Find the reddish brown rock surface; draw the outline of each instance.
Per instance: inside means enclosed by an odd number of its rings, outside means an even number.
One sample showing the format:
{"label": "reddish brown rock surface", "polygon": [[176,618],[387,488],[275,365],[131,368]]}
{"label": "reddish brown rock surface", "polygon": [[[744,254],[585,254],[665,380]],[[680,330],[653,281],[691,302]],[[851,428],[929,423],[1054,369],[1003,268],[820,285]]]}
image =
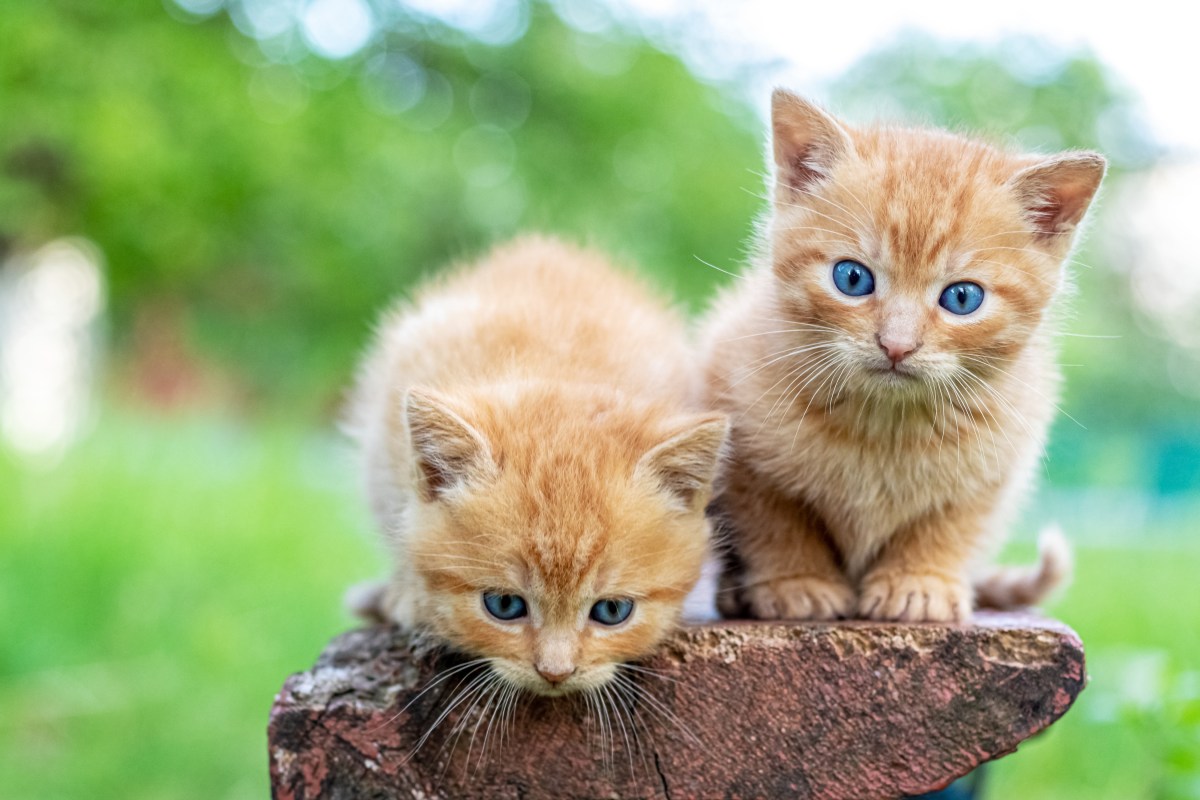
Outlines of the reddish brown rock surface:
{"label": "reddish brown rock surface", "polygon": [[[459,685],[453,676],[411,702],[438,674],[456,663],[391,628],[360,629],[335,638],[311,670],[289,677],[272,710],[269,732],[272,791],[276,800],[323,798],[708,798],[713,797],[882,798],[921,793],[943,786],[983,762],[1005,754],[1064,714],[1085,685],[1084,654],[1078,637],[1062,624],[1032,615],[982,613],[967,627],[856,623],[795,625],[731,622],[697,625],[680,632],[648,665],[668,679],[645,676],[639,683],[678,724],[643,703],[636,736],[614,724],[612,737],[602,738],[586,703],[560,699],[523,698],[505,741],[493,734],[481,759],[481,746],[488,719],[468,702],[453,708]],[[412,753],[421,736],[448,707],[449,712],[418,752]],[[475,722],[482,722],[472,745]]]}

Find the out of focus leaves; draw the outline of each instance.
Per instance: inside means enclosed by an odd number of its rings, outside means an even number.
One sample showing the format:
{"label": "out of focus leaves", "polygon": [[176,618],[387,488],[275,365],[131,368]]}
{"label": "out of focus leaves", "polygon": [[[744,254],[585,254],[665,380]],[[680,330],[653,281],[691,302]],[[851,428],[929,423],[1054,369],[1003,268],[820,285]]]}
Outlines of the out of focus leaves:
{"label": "out of focus leaves", "polygon": [[1035,152],[1049,153],[1065,149],[1098,149],[1106,155],[1115,171],[1145,168],[1161,153],[1139,116],[1135,98],[1092,53],[1082,50],[1071,51],[1032,37],[1013,37],[988,45],[946,42],[913,32],[865,57],[835,81],[831,88],[838,109],[856,118],[897,118],[993,136]]}
{"label": "out of focus leaves", "polygon": [[27,249],[61,235],[84,235],[100,245],[109,267],[113,327],[120,355],[146,309],[173,309],[152,318],[178,326],[194,349],[256,393],[274,397],[334,397],[380,308],[422,274],[523,229],[561,231],[640,262],[690,303],[706,295],[717,276],[696,258],[729,267],[737,263],[756,201],[740,187],[757,187],[746,166],[758,162],[758,132],[721,110],[729,100],[691,75],[678,59],[615,27],[603,34],[574,31],[543,2],[515,5],[519,38],[493,45],[393,3],[374,4],[377,29],[368,46],[341,60],[326,60],[305,48],[295,23],[258,42],[233,25],[271,2],[242,2],[203,17],[186,14],[170,0],[77,1],[6,0],[0,18],[0,240]]}

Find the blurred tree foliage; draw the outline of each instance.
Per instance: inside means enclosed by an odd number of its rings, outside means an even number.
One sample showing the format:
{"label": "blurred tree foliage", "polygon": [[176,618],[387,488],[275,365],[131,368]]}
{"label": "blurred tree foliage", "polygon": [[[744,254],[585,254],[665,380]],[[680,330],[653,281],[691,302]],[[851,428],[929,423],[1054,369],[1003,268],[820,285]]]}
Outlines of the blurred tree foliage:
{"label": "blurred tree foliage", "polygon": [[[494,240],[528,228],[563,232],[637,260],[690,303],[706,295],[716,274],[696,258],[729,268],[738,262],[756,200],[741,187],[757,188],[758,134],[746,113],[730,116],[728,94],[695,79],[679,60],[616,26],[591,34],[566,25],[549,4],[533,0],[515,5],[516,35],[494,45],[391,2],[372,3],[375,32],[368,45],[345,59],[321,58],[306,46],[297,18],[304,4],[271,0],[208,0],[207,15],[190,14],[171,0],[4,0],[0,25],[0,241],[23,250],[62,235],[84,235],[99,244],[107,260],[116,354],[129,353],[133,338],[184,337],[189,351],[233,374],[252,396],[328,402],[345,381],[377,311],[423,272],[477,251]],[[266,12],[292,14],[261,39],[241,21]]]}
{"label": "blurred tree foliage", "polygon": [[[214,365],[250,395],[323,406],[337,397],[378,310],[423,273],[524,229],[561,231],[638,261],[694,308],[726,277],[699,262],[737,269],[758,207],[761,132],[737,86],[712,86],[695,78],[678,58],[617,23],[569,26],[551,0],[509,0],[508,15],[489,28],[467,33],[391,0],[363,0],[375,24],[366,45],[343,59],[318,56],[301,23],[308,3],[295,0],[4,0],[0,22],[0,242],[25,250],[60,235],[79,234],[98,242],[107,259],[116,353],[137,352],[139,340],[183,341],[176,351]],[[1105,194],[1157,157],[1131,98],[1093,56],[1023,39],[960,46],[911,34],[861,60],[829,88],[835,109],[851,119],[903,118],[993,135],[1031,149],[1098,148],[1114,163]],[[1070,331],[1119,339],[1063,339],[1068,374],[1067,403],[1088,408],[1086,424],[1134,428],[1194,414],[1195,406],[1171,386],[1163,344],[1139,327],[1124,270],[1092,234],[1073,268],[1080,295],[1071,305]],[[1104,220],[1102,197],[1093,227],[1120,230],[1119,220]],[[606,18],[603,6],[588,7],[591,23]],[[1083,430],[1063,427],[1069,447]]]}
{"label": "blurred tree foliage", "polygon": [[941,41],[913,32],[868,55],[836,80],[830,89],[839,111],[857,119],[900,118],[989,136],[1034,151],[1047,153],[1072,147],[1104,151],[1115,174],[1151,166],[1159,152],[1137,112],[1136,100],[1089,51],[1067,51],[1036,38],[1014,37],[987,46]]}

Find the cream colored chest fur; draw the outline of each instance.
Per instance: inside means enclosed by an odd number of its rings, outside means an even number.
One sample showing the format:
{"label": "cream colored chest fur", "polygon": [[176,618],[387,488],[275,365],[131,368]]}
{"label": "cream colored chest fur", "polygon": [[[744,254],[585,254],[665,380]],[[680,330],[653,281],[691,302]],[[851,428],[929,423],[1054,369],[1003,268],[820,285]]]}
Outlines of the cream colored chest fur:
{"label": "cream colored chest fur", "polygon": [[952,419],[937,427],[927,419],[913,421],[911,411],[900,432],[900,421],[884,414],[863,420],[862,434],[852,438],[827,432],[827,420],[791,420],[792,425],[764,426],[752,439],[753,458],[782,492],[810,505],[821,517],[846,561],[848,572],[858,575],[894,534],[931,512],[954,504],[978,505],[1004,492],[1011,477],[1028,472],[1016,466],[1036,458],[1042,439],[1026,437],[1011,442],[1000,433],[960,419],[957,433]]}

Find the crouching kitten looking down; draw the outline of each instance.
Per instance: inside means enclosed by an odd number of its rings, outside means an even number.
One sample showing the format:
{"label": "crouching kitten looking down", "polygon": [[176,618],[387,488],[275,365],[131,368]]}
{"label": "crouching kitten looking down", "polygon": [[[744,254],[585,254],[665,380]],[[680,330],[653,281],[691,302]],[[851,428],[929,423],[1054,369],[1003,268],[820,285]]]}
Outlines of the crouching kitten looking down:
{"label": "crouching kitten looking down", "polygon": [[371,507],[394,560],[391,579],[354,599],[359,612],[423,630],[487,665],[492,693],[520,689],[550,696],[622,682],[621,663],[648,655],[677,624],[684,598],[697,582],[711,539],[704,511],[727,427],[723,414],[688,411],[695,373],[681,319],[639,282],[609,265],[601,256],[547,239],[530,237],[509,244],[423,288],[385,317],[360,373],[347,422],[363,456]]}

